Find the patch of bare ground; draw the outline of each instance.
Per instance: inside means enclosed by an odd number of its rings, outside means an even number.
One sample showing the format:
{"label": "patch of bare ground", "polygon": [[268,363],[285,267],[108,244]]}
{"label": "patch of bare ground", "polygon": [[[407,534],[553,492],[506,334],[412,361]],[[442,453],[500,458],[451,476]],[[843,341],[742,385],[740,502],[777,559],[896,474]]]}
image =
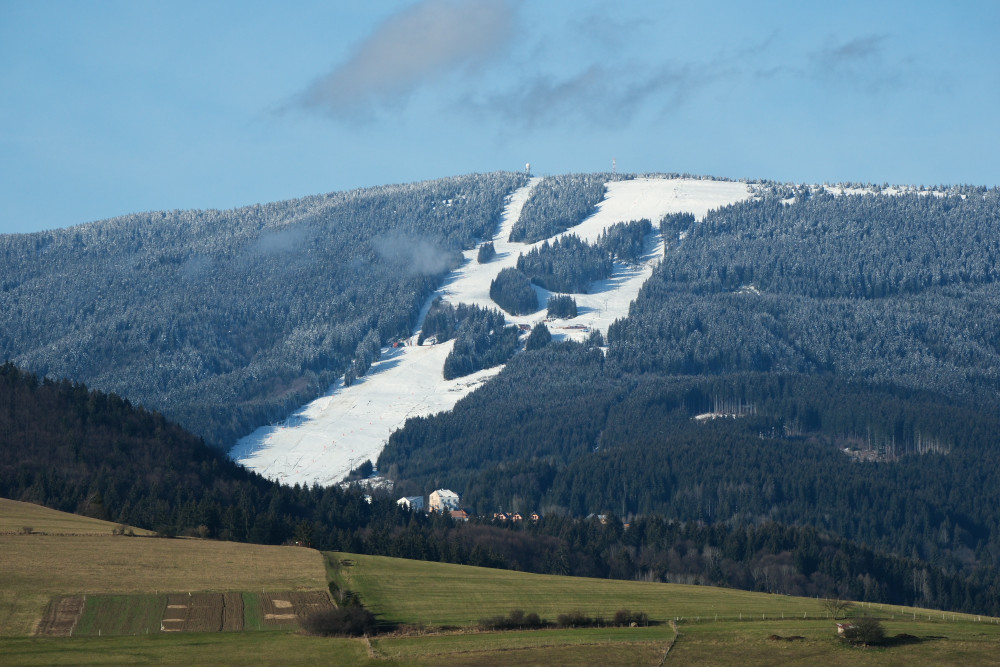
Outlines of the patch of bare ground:
{"label": "patch of bare ground", "polygon": [[266,625],[273,627],[298,627],[304,619],[315,612],[333,609],[334,605],[328,593],[324,591],[286,591],[282,592],[262,594],[260,600],[262,617]]}
{"label": "patch of bare ground", "polygon": [[288,598],[291,603],[299,622],[308,616],[316,612],[328,610],[334,608],[333,603],[328,593],[324,591],[293,591],[288,593]]}
{"label": "patch of bare ground", "polygon": [[293,627],[298,625],[298,617],[294,610],[294,606],[290,599],[291,596],[289,592],[263,594],[260,599],[261,611],[265,624],[271,627]]}
{"label": "patch of bare ground", "polygon": [[241,593],[230,593],[223,594],[223,608],[222,631],[226,632],[231,631],[242,631],[244,628],[244,611],[243,598]]}
{"label": "patch of bare ground", "polygon": [[48,606],[45,613],[36,630],[35,634],[39,636],[62,637],[70,637],[83,611],[85,604],[85,596],[61,596],[52,600]]}
{"label": "patch of bare ground", "polygon": [[174,594],[168,596],[168,601],[161,624],[162,630],[166,632],[215,632],[223,630],[223,595],[219,593],[199,593],[197,594]]}

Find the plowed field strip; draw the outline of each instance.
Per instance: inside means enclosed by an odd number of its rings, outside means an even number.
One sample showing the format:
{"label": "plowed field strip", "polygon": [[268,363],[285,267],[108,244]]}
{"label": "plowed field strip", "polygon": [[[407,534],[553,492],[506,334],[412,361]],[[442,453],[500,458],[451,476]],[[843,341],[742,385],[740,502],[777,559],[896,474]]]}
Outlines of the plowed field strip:
{"label": "plowed field strip", "polygon": [[67,637],[71,635],[84,609],[85,601],[84,596],[69,596],[57,598],[51,601],[42,620],[37,629],[36,634],[40,636],[50,636]]}
{"label": "plowed field strip", "polygon": [[223,629],[223,613],[224,595],[220,593],[199,593],[186,595],[178,594],[168,596],[168,603],[162,618],[162,626],[165,630],[191,632],[216,632]]}
{"label": "plowed field strip", "polygon": [[239,593],[225,593],[223,596],[223,606],[222,631],[242,631],[244,628],[244,613],[243,596]]}
{"label": "plowed field strip", "polygon": [[326,591],[295,591],[288,594],[291,603],[300,622],[313,613],[326,610],[333,609],[334,605],[329,595]]}

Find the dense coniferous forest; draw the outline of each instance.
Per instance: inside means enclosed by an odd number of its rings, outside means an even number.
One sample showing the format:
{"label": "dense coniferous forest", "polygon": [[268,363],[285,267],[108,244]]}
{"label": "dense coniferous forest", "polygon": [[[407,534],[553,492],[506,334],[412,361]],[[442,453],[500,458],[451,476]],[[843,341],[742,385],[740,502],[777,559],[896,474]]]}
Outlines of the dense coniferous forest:
{"label": "dense coniferous forest", "polygon": [[802,194],[790,205],[773,196],[721,209],[687,230],[684,240],[674,244],[631,308],[629,317],[615,324],[608,333],[609,354],[629,370],[692,374],[749,371],[824,373],[940,391],[950,396],[996,396],[1000,383],[1000,294],[996,278],[1000,227],[1000,191],[971,188],[944,196],[914,193],[895,196]]}
{"label": "dense coniferous forest", "polygon": [[126,400],[65,381],[41,380],[8,364],[0,367],[0,495],[156,530],[163,536],[179,534],[276,544],[294,540],[320,548],[559,574],[711,584],[790,594],[830,596],[992,613],[1000,611],[995,570],[966,576],[910,558],[894,557],[806,527],[783,526],[772,522],[751,526],[678,522],[652,516],[634,519],[626,529],[616,516],[576,520],[553,513],[538,522],[500,525],[488,522],[456,523],[444,516],[413,514],[399,507],[390,496],[377,494],[367,500],[359,491],[281,486],[241,468],[161,416],[133,406]]}
{"label": "dense coniferous forest", "polygon": [[602,247],[584,242],[574,234],[565,234],[551,243],[547,241],[518,257],[516,268],[520,271],[533,283],[552,292],[577,293],[587,293],[589,284],[594,281],[609,278],[614,268],[611,254]]}
{"label": "dense coniferous forest", "polygon": [[515,326],[506,326],[504,316],[499,311],[464,305],[455,310],[461,318],[457,326],[454,346],[444,362],[443,374],[445,379],[453,379],[504,363],[519,350],[519,329]]}
{"label": "dense coniferous forest", "polygon": [[164,412],[216,445],[226,447],[257,426],[281,417],[327,388],[336,377],[349,371],[358,376],[370,361],[355,357],[370,350],[370,340],[387,341],[410,333],[420,309],[445,274],[461,262],[461,251],[495,235],[507,194],[527,182],[524,174],[497,173],[329,194],[226,211],[170,211],[136,214],[56,231],[0,236],[0,360],[9,359],[32,371],[82,381]]}
{"label": "dense coniferous forest", "polygon": [[549,317],[564,318],[572,318],[577,316],[578,312],[577,304],[574,298],[568,295],[554,295],[549,297],[547,304],[547,314]]}
{"label": "dense coniferous forest", "polygon": [[510,233],[508,240],[529,243],[549,238],[578,224],[594,212],[594,208],[603,198],[606,192],[606,174],[573,174],[544,177],[532,191]]}
{"label": "dense coniferous forest", "polygon": [[551,342],[552,338],[551,333],[548,328],[543,322],[540,322],[532,328],[528,337],[525,343],[525,350],[535,350],[543,348]]}
{"label": "dense coniferous forest", "polygon": [[517,268],[507,267],[500,271],[490,285],[490,298],[505,311],[514,315],[523,315],[535,312],[539,309],[538,297],[527,276]]}
{"label": "dense coniferous forest", "polygon": [[[999,404],[986,411],[936,394],[843,381],[827,376],[748,374],[710,378],[657,376],[624,372],[598,351],[563,342],[515,358],[496,379],[458,405],[452,414],[411,420],[405,429],[393,435],[378,465],[396,465],[400,477],[417,481],[425,488],[443,486],[464,491],[463,501],[478,512],[539,510],[548,515],[580,516],[602,511],[624,516],[662,514],[682,520],[750,526],[765,521],[806,525],[889,552],[965,572],[991,567],[1000,551],[1000,472],[982,462],[995,456]],[[700,420],[693,417],[712,411],[721,402],[745,416]],[[485,433],[480,426],[488,414],[492,427]]]}
{"label": "dense coniferous forest", "polygon": [[639,261],[644,253],[646,237],[652,230],[652,223],[647,219],[618,223],[607,228],[599,237],[597,245],[607,251],[613,259],[627,263],[635,263]]}

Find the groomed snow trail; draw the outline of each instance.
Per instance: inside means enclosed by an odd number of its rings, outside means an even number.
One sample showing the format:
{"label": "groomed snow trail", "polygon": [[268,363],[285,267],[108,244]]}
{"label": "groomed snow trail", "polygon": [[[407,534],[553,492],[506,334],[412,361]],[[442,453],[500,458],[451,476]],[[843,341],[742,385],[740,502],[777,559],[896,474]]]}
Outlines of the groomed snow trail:
{"label": "groomed snow trail", "polygon": [[[409,417],[430,415],[450,409],[461,399],[503,368],[499,366],[451,381],[443,380],[442,367],[453,343],[416,346],[416,338],[431,301],[423,309],[409,346],[385,349],[366,375],[347,388],[338,380],[328,394],[304,406],[280,424],[263,427],[241,439],[229,454],[233,459],[264,476],[288,484],[329,485],[338,482],[364,461],[377,459],[392,432],[401,427]],[[702,180],[645,178],[608,183],[607,195],[590,218],[567,231],[593,243],[607,227],[619,222],[648,218],[656,228],[661,218],[668,213],[691,212],[700,221],[708,211],[750,197],[750,192],[744,183]],[[612,321],[627,315],[629,306],[663,254],[663,243],[657,233],[642,263],[636,267],[616,263],[613,278],[591,285],[591,294],[574,294],[579,310],[577,318],[547,322],[554,339],[584,340],[594,328],[605,334]],[[540,179],[534,179],[526,186],[513,193],[505,209],[500,231],[493,240],[498,255],[486,265],[477,263],[477,249],[466,251],[463,265],[452,273],[435,295],[453,304],[464,303],[499,309],[489,296],[490,283],[502,268],[515,265],[518,255],[539,244],[512,243],[506,239],[532,189]],[[533,325],[545,319],[549,292],[536,287],[542,308],[530,316],[506,316],[507,323]]]}

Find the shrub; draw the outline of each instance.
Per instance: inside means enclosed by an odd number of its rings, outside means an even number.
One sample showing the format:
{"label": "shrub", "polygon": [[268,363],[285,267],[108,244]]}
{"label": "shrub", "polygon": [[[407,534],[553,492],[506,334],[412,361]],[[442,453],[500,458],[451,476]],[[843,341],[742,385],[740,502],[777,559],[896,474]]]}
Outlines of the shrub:
{"label": "shrub", "polygon": [[844,635],[846,640],[855,645],[876,646],[880,645],[884,642],[885,638],[884,630],[879,620],[869,616],[864,616],[853,621],[852,625],[845,630]]}
{"label": "shrub", "polygon": [[482,629],[489,630],[512,630],[529,628],[533,629],[543,627],[546,623],[534,612],[526,614],[523,610],[518,609],[510,611],[507,616],[497,616],[480,620],[479,625]]}
{"label": "shrub", "polygon": [[628,627],[633,624],[638,625],[648,625],[648,615],[644,612],[633,612],[627,609],[623,609],[616,612],[614,618],[614,625],[622,627]]}
{"label": "shrub", "polygon": [[376,634],[376,620],[372,613],[360,606],[353,605],[340,608],[315,612],[307,616],[302,622],[302,627],[308,634],[320,636],[358,636]]}
{"label": "shrub", "polygon": [[564,614],[560,614],[557,618],[557,623],[560,627],[569,628],[603,626],[604,622],[603,618],[599,616],[595,618],[587,616],[579,611],[575,611]]}

